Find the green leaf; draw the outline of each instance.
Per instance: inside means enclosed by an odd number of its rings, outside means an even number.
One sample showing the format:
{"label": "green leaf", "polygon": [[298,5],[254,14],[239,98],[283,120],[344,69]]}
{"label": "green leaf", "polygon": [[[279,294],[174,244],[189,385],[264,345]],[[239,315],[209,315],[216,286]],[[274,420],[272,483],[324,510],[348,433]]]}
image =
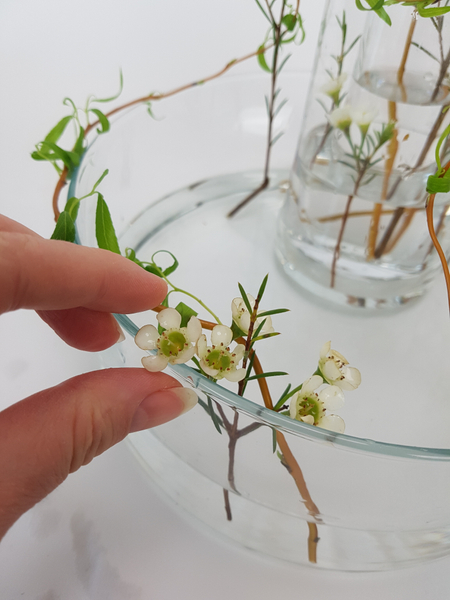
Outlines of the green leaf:
{"label": "green leaf", "polygon": [[264,50],[265,47],[263,43],[258,49],[258,52],[257,57],[258,63],[263,70],[270,73],[272,72],[266,61]]}
{"label": "green leaf", "polygon": [[277,433],[275,428],[272,428],[272,443],[273,453],[275,453],[277,449],[277,440],[276,433]]}
{"label": "green leaf", "polygon": [[425,8],[428,4],[428,2],[419,2],[416,6],[418,12],[421,17],[433,17],[440,16],[450,11],[450,7]]}
{"label": "green leaf", "polygon": [[64,210],[70,215],[74,222],[76,220],[78,212],[80,201],[81,200],[75,197],[72,197],[67,200]]}
{"label": "green leaf", "polygon": [[284,404],[285,403],[285,399],[291,388],[291,384],[288,384],[288,385],[284,391],[281,395],[280,398],[276,404],[273,409],[274,411],[278,411]]}
{"label": "green leaf", "polygon": [[64,117],[57,124],[47,135],[44,140],[44,141],[52,143],[56,143],[60,138],[66,128],[67,124],[73,119],[72,115]]}
{"label": "green leaf", "polygon": [[162,271],[154,264],[149,264],[144,267],[146,271],[147,271],[156,275],[159,277],[162,277]]}
{"label": "green leaf", "polygon": [[121,94],[123,90],[123,73],[121,68],[120,71],[120,76],[119,91],[114,95],[110,97],[101,99],[95,98],[94,97],[93,101],[101,103],[105,103],[110,102],[118,98]]}
{"label": "green leaf", "polygon": [[54,230],[52,234],[51,239],[56,240],[60,240],[74,243],[75,239],[75,228],[74,221],[68,212],[65,210],[60,213]]}
{"label": "green leaf", "polygon": [[195,317],[199,314],[197,312],[183,302],[180,302],[175,308],[182,318],[181,321],[181,327],[186,327],[191,317]]}
{"label": "green leaf", "polygon": [[246,293],[243,287],[240,283],[238,283],[238,287],[241,294],[241,296],[244,302],[248,312],[250,313],[250,316],[252,314],[253,310],[250,304]]}
{"label": "green leaf", "polygon": [[265,11],[259,1],[260,0],[255,0],[260,9],[266,18],[268,20],[271,25],[272,23],[272,22],[270,18]]}
{"label": "green leaf", "polygon": [[210,412],[209,413],[213,422],[215,427],[219,433],[222,433],[220,426],[221,422],[219,418],[216,414],[213,406],[211,398],[208,396],[208,407]]}
{"label": "green leaf", "polygon": [[109,209],[101,193],[98,193],[98,197],[96,213],[96,237],[99,248],[105,249],[120,255],[121,253],[112,221]]}
{"label": "green leaf", "polygon": [[101,129],[97,128],[97,132],[100,134],[105,133],[110,130],[110,124],[108,119],[103,112],[98,109],[94,108],[90,108],[90,112],[94,113],[97,117],[101,126]]}
{"label": "green leaf", "polygon": [[356,5],[359,10],[367,11],[372,10],[390,26],[392,24],[389,16],[384,8],[383,9],[384,4],[384,0],[366,0],[366,1],[370,8],[365,8],[362,4],[361,0],[355,0]]}
{"label": "green leaf", "polygon": [[[73,152],[63,150],[62,148],[55,144],[51,142],[43,141],[40,145],[40,149],[49,156],[49,160],[61,160],[68,169],[70,171],[79,164],[79,156]],[[53,151],[50,154],[49,150]]]}
{"label": "green leaf", "polygon": [[259,318],[273,315],[278,314],[280,314],[291,311],[289,310],[291,309],[272,309],[274,310],[265,311],[261,313],[258,313],[257,317]]}
{"label": "green leaf", "polygon": [[280,333],[278,332],[270,332],[272,333],[268,333],[260,335],[256,337],[252,338],[252,345],[256,342],[261,340],[266,339],[280,335]]}
{"label": "green leaf", "polygon": [[295,14],[287,14],[282,18],[282,22],[285,26],[288,31],[293,31],[296,25],[297,18],[293,15]]}
{"label": "green leaf", "polygon": [[257,300],[260,301],[262,298],[265,291],[269,275],[268,273],[264,278],[260,286],[257,296]]}
{"label": "green leaf", "polygon": [[427,184],[426,189],[427,192],[432,194],[441,193],[450,193],[450,179],[441,177],[434,175],[430,175],[427,180]]}
{"label": "green leaf", "polygon": [[231,329],[233,333],[233,341],[238,338],[242,337],[246,337],[247,334],[241,329],[239,327],[235,322],[233,319],[230,329],[231,327]]}
{"label": "green leaf", "polygon": [[173,258],[173,262],[170,266],[163,270],[161,268],[161,273],[166,277],[175,271],[178,267],[180,263],[178,261],[174,255],[168,250],[159,250],[153,254],[152,257],[152,261],[156,266],[155,260],[155,256],[158,254],[168,254]]}
{"label": "green leaf", "polygon": [[254,332],[252,336],[252,341],[255,342],[259,334],[264,326],[266,322],[266,319],[263,319]]}
{"label": "green leaf", "polygon": [[84,135],[85,131],[83,127],[80,127],[80,129],[79,134],[73,149],[73,152],[79,155],[80,159],[83,154],[85,149],[84,146]]}
{"label": "green leaf", "polygon": [[269,372],[256,375],[254,375],[248,378],[247,381],[256,380],[256,379],[272,377],[279,376],[283,376],[288,375],[288,373],[279,371],[275,371],[273,372]]}

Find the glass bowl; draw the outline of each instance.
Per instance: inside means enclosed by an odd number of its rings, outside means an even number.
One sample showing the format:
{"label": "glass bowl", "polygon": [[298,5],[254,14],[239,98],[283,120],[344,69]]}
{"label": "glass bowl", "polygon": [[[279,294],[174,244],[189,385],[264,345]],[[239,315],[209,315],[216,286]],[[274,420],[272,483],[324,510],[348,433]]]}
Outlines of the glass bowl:
{"label": "glass bowl", "polygon": [[[284,198],[299,130],[305,75],[285,74],[280,84],[289,102],[275,126],[286,133],[274,148],[270,187],[231,220],[225,215],[261,181],[266,127],[264,96],[270,83],[266,76],[228,77],[164,101],[153,110],[161,120],[151,120],[142,106],[113,121],[110,132],[93,139],[68,193],[79,197],[87,193],[106,167],[111,171],[100,187],[111,210],[122,249],[133,247],[141,260],[148,260],[156,250],[170,250],[181,263],[170,279],[203,299],[226,322],[231,321],[230,300],[239,295],[237,281],[254,296],[266,272],[270,274],[262,308],[288,307],[291,312],[273,317],[275,329],[283,334],[262,342],[257,353],[266,371],[289,371],[290,376],[267,380],[276,402],[288,383],[297,386],[315,371],[320,347],[328,340],[360,369],[363,380],[359,389],[347,395],[342,415],[347,425],[346,434],[337,434],[287,418],[263,407],[256,382],[249,383],[244,399],[235,394],[231,385],[219,386],[185,365],[172,366],[167,371],[199,392],[199,406],[180,418],[154,429],[129,436],[130,446],[148,474],[179,507],[227,538],[253,550],[295,563],[340,570],[382,570],[412,565],[450,553],[450,459],[447,349],[450,341],[445,294],[439,283],[424,299],[406,308],[378,313],[333,309],[301,291],[284,272],[275,255],[276,219]],[[139,326],[156,321],[154,312],[116,316],[128,335],[126,341],[103,353],[104,366],[139,366],[143,353],[132,341]],[[81,204],[77,230],[81,244],[95,246],[94,226],[95,200],[89,198]],[[229,425],[236,421],[239,434],[229,435]]]}

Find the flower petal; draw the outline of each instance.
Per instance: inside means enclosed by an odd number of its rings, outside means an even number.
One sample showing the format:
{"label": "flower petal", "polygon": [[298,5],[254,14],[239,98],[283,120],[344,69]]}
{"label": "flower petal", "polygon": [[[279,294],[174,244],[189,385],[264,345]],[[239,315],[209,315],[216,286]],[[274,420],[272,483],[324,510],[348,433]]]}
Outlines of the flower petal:
{"label": "flower petal", "polygon": [[344,433],[345,429],[345,423],[342,418],[333,414],[329,414],[331,415],[326,415],[320,419],[318,426],[324,429],[338,433]]}
{"label": "flower petal", "polygon": [[246,374],[246,369],[241,368],[243,369],[232,370],[223,372],[223,375],[228,381],[233,382],[238,382],[242,380],[245,376]]}
{"label": "flower petal", "polygon": [[298,402],[300,394],[300,392],[296,392],[292,397],[290,403],[290,409],[289,407],[290,412],[290,416],[293,420],[297,418],[298,408]]}
{"label": "flower petal", "polygon": [[245,346],[242,344],[237,344],[231,353],[235,355],[233,358],[235,364],[238,364],[242,359],[244,355],[245,351]]}
{"label": "flower petal", "polygon": [[156,348],[156,343],[159,337],[159,334],[156,328],[152,325],[145,325],[138,331],[135,337],[135,342],[138,347],[143,350],[152,350]]}
{"label": "flower petal", "polygon": [[223,325],[216,325],[213,329],[211,335],[211,340],[213,345],[218,345],[223,344],[224,348],[228,346],[232,340],[233,336],[232,330],[228,327]]}
{"label": "flower petal", "polygon": [[301,389],[299,393],[302,397],[306,397],[306,396],[314,391],[323,383],[323,378],[318,375],[314,375],[306,380],[303,384]]}
{"label": "flower petal", "polygon": [[350,391],[356,389],[360,385],[361,381],[361,375],[358,369],[351,367],[344,366],[340,369],[344,379],[336,381],[336,385],[338,385],[341,389]]}
{"label": "flower petal", "polygon": [[208,344],[206,340],[206,335],[204,334],[199,337],[197,344],[197,354],[198,354],[200,358],[205,358],[208,347]]}
{"label": "flower petal", "polygon": [[327,341],[329,342],[324,343],[320,351],[320,358],[321,360],[325,360],[331,347],[331,341]]}
{"label": "flower petal", "polygon": [[193,316],[189,321],[187,325],[187,332],[188,340],[195,343],[199,339],[202,334],[202,327],[199,319]]}
{"label": "flower petal", "polygon": [[181,317],[180,313],[173,308],[166,308],[157,314],[157,319],[160,324],[164,329],[168,329],[179,328],[181,324]]}
{"label": "flower petal", "polygon": [[329,359],[324,364],[321,369],[325,379],[329,382],[336,383],[342,376],[341,372],[336,364],[333,360]]}
{"label": "flower petal", "polygon": [[204,360],[200,360],[200,366],[203,371],[208,375],[215,378],[218,378],[219,372],[219,370],[211,368]]}
{"label": "flower petal", "polygon": [[341,388],[335,385],[327,385],[319,394],[319,399],[323,404],[326,409],[333,410],[339,410],[343,406],[345,402],[344,395]]}
{"label": "flower petal", "polygon": [[305,416],[300,418],[301,421],[310,425],[314,425],[314,417],[311,415],[307,415]]}
{"label": "flower petal", "polygon": [[168,363],[168,358],[160,354],[155,354],[157,355],[146,356],[141,359],[142,364],[145,369],[151,372],[158,372],[163,370],[167,367]]}

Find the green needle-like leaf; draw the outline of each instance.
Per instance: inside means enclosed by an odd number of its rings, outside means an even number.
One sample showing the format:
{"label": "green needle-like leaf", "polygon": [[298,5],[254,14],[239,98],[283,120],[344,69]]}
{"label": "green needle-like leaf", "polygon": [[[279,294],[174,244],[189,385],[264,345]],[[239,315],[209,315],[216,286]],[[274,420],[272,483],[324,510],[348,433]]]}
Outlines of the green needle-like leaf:
{"label": "green needle-like leaf", "polygon": [[277,314],[280,314],[291,311],[288,309],[272,309],[274,310],[265,311],[261,313],[258,313],[257,317],[260,318]]}
{"label": "green needle-like leaf", "polygon": [[249,313],[252,314],[253,310],[250,304],[246,293],[243,287],[240,283],[238,283],[238,287],[241,294],[241,296]]}
{"label": "green needle-like leaf", "polygon": [[216,415],[212,401],[210,397],[208,395],[208,403],[209,413],[213,422],[215,427],[219,433],[222,433],[220,425],[221,425],[221,421],[217,415]]}
{"label": "green needle-like leaf", "polygon": [[264,278],[260,286],[257,296],[258,301],[262,301],[261,300],[265,291],[269,275],[268,273]]}
{"label": "green needle-like leaf", "polygon": [[288,375],[288,373],[279,371],[274,371],[276,372],[270,372],[254,375],[248,378],[247,381],[256,380],[256,379],[272,377],[279,376],[283,376]]}

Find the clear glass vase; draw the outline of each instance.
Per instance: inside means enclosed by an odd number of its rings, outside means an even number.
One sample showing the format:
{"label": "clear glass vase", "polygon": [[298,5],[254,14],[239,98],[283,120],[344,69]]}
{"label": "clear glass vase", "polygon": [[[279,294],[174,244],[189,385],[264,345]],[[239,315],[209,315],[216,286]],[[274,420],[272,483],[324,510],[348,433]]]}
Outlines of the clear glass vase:
{"label": "clear glass vase", "polygon": [[[411,6],[394,5],[387,8],[391,26],[372,11],[363,12],[356,8],[354,0],[330,0],[326,7],[303,127],[291,176],[291,189],[279,220],[278,253],[287,273],[308,290],[337,303],[366,308],[384,308],[403,304],[423,294],[440,266],[428,232],[425,209],[427,177],[437,169],[434,154],[438,137],[448,123],[450,44],[450,15],[431,18],[419,16]],[[447,194],[437,194],[434,210],[434,225],[446,255],[450,250],[450,235],[447,222],[450,201]],[[445,143],[441,149],[441,159],[446,160],[449,148]]]}

